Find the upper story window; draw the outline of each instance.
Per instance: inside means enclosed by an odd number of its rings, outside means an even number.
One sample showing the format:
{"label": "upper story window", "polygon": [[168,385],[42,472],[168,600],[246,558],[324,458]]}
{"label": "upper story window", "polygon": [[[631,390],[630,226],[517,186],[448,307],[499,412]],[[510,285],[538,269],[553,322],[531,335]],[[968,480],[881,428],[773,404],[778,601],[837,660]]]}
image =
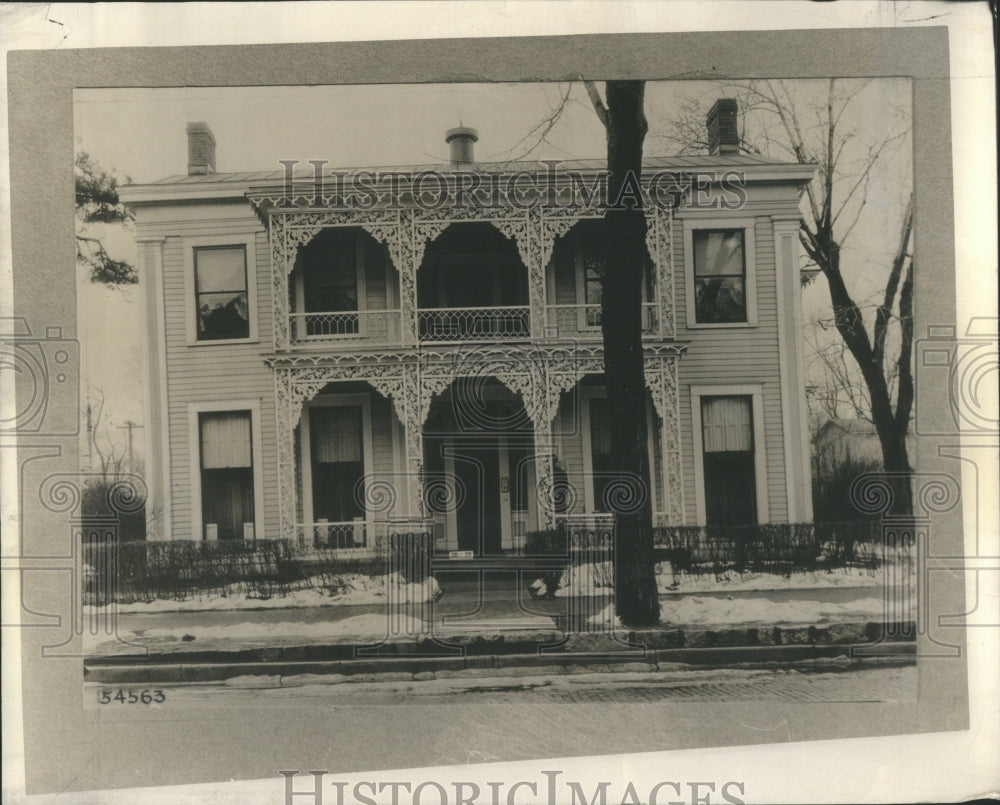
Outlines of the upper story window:
{"label": "upper story window", "polygon": [[359,277],[358,240],[354,235],[315,242],[302,253],[302,287],[304,311],[315,315],[306,318],[306,335],[311,336],[341,336],[358,334],[360,329],[359,304]]}
{"label": "upper story window", "polygon": [[306,257],[303,276],[305,308],[307,312],[350,312],[358,310],[358,275],[356,251],[357,244],[355,239],[339,239],[323,244],[326,248],[309,251]]}
{"label": "upper story window", "polygon": [[586,320],[586,327],[599,327],[601,323],[601,309],[604,275],[603,256],[603,245],[600,238],[600,230],[595,227],[582,230],[578,241],[582,274],[583,292]]}
{"label": "upper story window", "polygon": [[[570,237],[558,243],[553,257],[555,261],[573,261],[569,271],[575,275],[575,298],[579,313],[576,325],[582,330],[600,327],[605,271],[603,220],[584,220],[575,226]],[[653,282],[654,271],[648,256],[643,265],[642,302],[646,305],[656,297]],[[556,299],[565,296],[562,286],[565,282],[566,270],[557,262],[554,276]],[[609,278],[613,282],[616,267],[612,261]],[[647,314],[643,312],[643,328],[647,326]],[[567,250],[572,245],[572,254]]]}
{"label": "upper story window", "polygon": [[197,341],[250,338],[250,310],[245,245],[195,247],[194,252],[195,274],[195,296],[197,316]]}
{"label": "upper story window", "polygon": [[747,308],[745,244],[745,233],[743,229],[699,229],[692,232],[694,267],[695,320],[697,324],[730,323],[744,323],[748,321]]}

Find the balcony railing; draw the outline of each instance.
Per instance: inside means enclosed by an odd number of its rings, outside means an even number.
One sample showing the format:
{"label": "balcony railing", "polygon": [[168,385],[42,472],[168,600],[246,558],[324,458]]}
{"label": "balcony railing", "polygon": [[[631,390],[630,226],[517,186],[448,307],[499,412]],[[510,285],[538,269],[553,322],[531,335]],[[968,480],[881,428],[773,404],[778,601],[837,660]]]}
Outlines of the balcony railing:
{"label": "balcony railing", "polygon": [[290,317],[292,338],[295,343],[307,343],[317,341],[354,341],[361,340],[375,344],[399,343],[401,332],[401,318],[399,310],[362,310],[346,312],[322,312],[292,313]]}
{"label": "balcony railing", "polygon": [[[601,304],[561,304],[559,305],[549,305],[547,309],[547,333],[559,337],[588,335],[595,337],[600,337],[601,317]],[[658,332],[659,321],[657,303],[642,303],[642,333],[648,335]]]}
{"label": "balcony railing", "polygon": [[[424,342],[500,341],[525,341],[531,338],[530,306],[485,307],[424,308],[417,311],[418,339]],[[292,313],[289,318],[292,343],[301,345],[363,342],[376,345],[403,344],[402,319],[400,310],[360,310],[354,311]],[[600,337],[601,308],[599,304],[563,304],[547,306],[546,337]],[[642,303],[642,334],[655,335],[659,328],[659,311],[656,303]]]}
{"label": "balcony railing", "polygon": [[420,341],[498,341],[525,340],[530,337],[530,308],[526,306],[509,307],[445,308],[422,309],[417,312]]}
{"label": "balcony railing", "polygon": [[424,518],[396,518],[388,520],[368,521],[360,517],[349,521],[334,522],[321,520],[313,523],[299,523],[295,525],[297,542],[300,547],[312,547],[320,549],[335,549],[349,555],[353,551],[369,554],[384,549],[388,538],[392,534],[421,532],[426,531],[436,535],[436,521]]}
{"label": "balcony railing", "polygon": [[303,523],[296,526],[299,545],[319,548],[351,550],[364,550],[373,548],[365,519],[358,518],[351,521],[339,522],[320,521],[313,523]]}

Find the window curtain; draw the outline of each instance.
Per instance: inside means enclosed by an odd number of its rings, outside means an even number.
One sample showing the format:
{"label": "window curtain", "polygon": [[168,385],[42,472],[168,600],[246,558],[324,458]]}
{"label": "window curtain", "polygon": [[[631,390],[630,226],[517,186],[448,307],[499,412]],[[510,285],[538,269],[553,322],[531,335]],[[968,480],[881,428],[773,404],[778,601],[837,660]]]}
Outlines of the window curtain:
{"label": "window curtain", "polygon": [[313,460],[320,463],[335,463],[362,462],[362,419],[360,407],[322,407],[318,406],[310,409]]}
{"label": "window curtain", "polygon": [[251,448],[250,412],[235,413],[201,414],[201,438],[202,466],[206,469],[252,467]]}
{"label": "window curtain", "polygon": [[705,453],[722,452],[752,452],[752,431],[750,399],[745,397],[722,397],[702,399],[703,448]]}

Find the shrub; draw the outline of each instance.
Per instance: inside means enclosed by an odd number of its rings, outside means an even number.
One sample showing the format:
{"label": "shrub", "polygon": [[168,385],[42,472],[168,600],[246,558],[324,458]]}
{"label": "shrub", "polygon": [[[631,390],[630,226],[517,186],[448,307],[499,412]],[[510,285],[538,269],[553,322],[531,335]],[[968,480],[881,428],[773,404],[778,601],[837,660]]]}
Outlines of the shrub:
{"label": "shrub", "polygon": [[671,561],[677,568],[719,573],[729,570],[789,573],[796,570],[813,570],[856,565],[873,568],[881,561],[881,546],[880,524],[876,521],[863,520],[831,523],[807,523],[696,527],[684,526],[654,528],[655,554],[657,561]]}
{"label": "shrub", "polygon": [[857,460],[849,458],[830,471],[815,474],[813,478],[813,497],[814,519],[818,523],[877,519],[878,515],[865,514],[858,511],[851,498],[850,490],[853,483],[858,477],[866,473],[877,472],[882,468],[878,462]]}
{"label": "shrub", "polygon": [[159,598],[181,600],[196,592],[226,592],[230,585],[239,584],[239,590],[249,597],[267,598],[277,594],[285,595],[289,582],[302,578],[301,569],[294,560],[294,550],[290,542],[284,540],[232,541],[184,541],[162,542],[103,542],[84,546],[84,562],[95,570],[84,599],[89,603],[151,601]]}
{"label": "shrub", "polygon": [[134,499],[124,500],[123,492],[128,493],[132,488],[127,482],[104,478],[87,480],[82,489],[80,510],[85,542],[101,541],[109,530],[106,526],[112,523],[114,527],[112,530],[119,542],[128,542],[146,539],[146,503],[144,495]]}

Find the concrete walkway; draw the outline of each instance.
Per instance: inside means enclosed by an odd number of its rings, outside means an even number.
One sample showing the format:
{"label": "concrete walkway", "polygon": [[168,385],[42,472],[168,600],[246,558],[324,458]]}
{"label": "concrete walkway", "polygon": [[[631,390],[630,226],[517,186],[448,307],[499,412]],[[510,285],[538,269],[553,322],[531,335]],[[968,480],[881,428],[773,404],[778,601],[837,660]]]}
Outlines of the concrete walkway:
{"label": "concrete walkway", "polygon": [[[238,677],[313,674],[349,678],[388,674],[418,680],[421,674],[494,672],[498,668],[636,663],[644,667],[679,664],[720,667],[735,664],[816,661],[857,654],[856,647],[875,645],[875,655],[911,656],[915,634],[911,621],[883,623],[884,618],[870,611],[873,592],[871,588],[814,590],[790,591],[661,596],[662,624],[643,630],[612,629],[610,624],[588,623],[588,618],[610,603],[603,597],[541,599],[481,592],[473,586],[466,589],[452,587],[437,603],[407,605],[390,613],[384,604],[118,614],[109,633],[85,636],[87,681],[105,684],[221,681]],[[721,600],[737,611],[754,606],[760,611],[792,613],[788,618],[716,624],[671,622],[671,614],[695,598]],[[815,613],[817,600],[848,615],[838,619],[795,618],[798,608]]]}

